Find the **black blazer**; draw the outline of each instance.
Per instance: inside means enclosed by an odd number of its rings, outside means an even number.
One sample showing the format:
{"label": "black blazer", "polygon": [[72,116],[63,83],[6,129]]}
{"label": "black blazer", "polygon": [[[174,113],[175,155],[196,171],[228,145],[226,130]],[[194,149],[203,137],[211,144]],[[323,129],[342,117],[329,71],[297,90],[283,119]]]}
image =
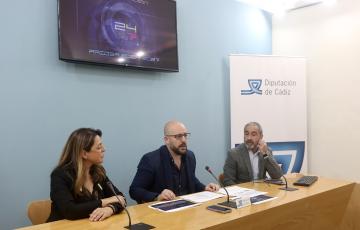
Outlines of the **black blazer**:
{"label": "black blazer", "polygon": [[[75,174],[74,170],[72,170],[65,168],[55,168],[51,174],[51,187],[50,196],[52,201],[51,212],[47,222],[63,219],[68,219],[73,220],[77,219],[88,218],[89,216],[96,208],[101,207],[102,204],[100,199],[101,199],[113,196],[113,193],[107,185],[107,182],[110,180],[106,177],[105,181],[94,182],[94,189],[93,194],[96,193],[98,194],[96,199],[96,196],[74,196],[74,190]],[[115,213],[121,212],[124,208],[118,203],[111,204],[115,207]],[[114,188],[115,192],[119,195],[123,195],[115,186]]]}
{"label": "black blazer", "polygon": [[[170,162],[171,162],[170,154],[166,146],[164,145],[158,149],[152,152],[145,154],[142,158],[139,163],[137,172],[130,187],[130,197],[140,203],[152,201],[165,189],[173,190],[174,187]],[[192,151],[188,150],[183,159],[186,161],[186,170],[188,185],[188,192],[193,193],[203,191],[206,187],[195,177],[196,160],[194,155]]]}

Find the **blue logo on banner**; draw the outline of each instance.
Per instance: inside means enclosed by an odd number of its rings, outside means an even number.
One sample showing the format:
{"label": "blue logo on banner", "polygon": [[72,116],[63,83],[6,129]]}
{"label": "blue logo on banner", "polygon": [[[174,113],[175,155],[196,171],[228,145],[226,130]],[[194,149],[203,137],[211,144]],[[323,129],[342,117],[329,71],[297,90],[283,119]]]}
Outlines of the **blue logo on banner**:
{"label": "blue logo on banner", "polygon": [[296,141],[292,142],[271,142],[267,143],[269,147],[270,147],[274,154],[274,158],[276,159],[277,163],[281,165],[281,169],[285,174],[291,172],[291,173],[296,172],[300,172],[303,162],[304,158],[305,142],[303,141]]}
{"label": "blue logo on banner", "polygon": [[250,89],[245,90],[241,90],[241,95],[250,95],[256,93],[254,94],[258,94],[262,95],[262,90],[260,89],[262,82],[262,80],[260,79],[248,79],[248,84],[250,88]]}

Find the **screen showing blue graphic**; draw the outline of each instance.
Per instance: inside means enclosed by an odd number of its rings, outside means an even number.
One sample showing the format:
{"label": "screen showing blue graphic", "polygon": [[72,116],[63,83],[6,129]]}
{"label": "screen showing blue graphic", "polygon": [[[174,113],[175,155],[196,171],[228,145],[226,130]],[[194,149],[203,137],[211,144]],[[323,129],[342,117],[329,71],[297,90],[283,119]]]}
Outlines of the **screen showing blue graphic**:
{"label": "screen showing blue graphic", "polygon": [[177,27],[176,22],[176,2],[172,0],[58,0],[59,56],[60,59],[66,61],[95,63],[109,65],[114,65],[171,71],[178,71]]}

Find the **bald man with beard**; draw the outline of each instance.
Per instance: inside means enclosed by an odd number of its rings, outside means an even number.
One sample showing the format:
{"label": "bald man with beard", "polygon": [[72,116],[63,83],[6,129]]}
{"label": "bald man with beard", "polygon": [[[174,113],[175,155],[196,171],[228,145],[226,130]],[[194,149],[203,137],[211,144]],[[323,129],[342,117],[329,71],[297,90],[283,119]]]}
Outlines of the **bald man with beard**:
{"label": "bald man with beard", "polygon": [[183,123],[176,121],[168,121],[164,127],[164,137],[163,137],[165,145],[154,151],[145,154],[139,162],[137,172],[130,187],[130,197],[140,203],[154,201],[171,200],[178,196],[203,191],[217,191],[220,187],[216,184],[211,183],[206,186],[199,181],[195,175],[196,161],[194,153],[187,149],[187,140],[190,134]]}

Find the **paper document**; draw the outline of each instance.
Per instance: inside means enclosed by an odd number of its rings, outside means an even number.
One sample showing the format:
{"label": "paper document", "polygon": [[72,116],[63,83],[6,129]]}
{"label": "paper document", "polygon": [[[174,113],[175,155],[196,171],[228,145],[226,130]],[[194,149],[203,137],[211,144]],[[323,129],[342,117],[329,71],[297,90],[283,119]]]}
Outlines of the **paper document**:
{"label": "paper document", "polygon": [[201,203],[209,201],[215,199],[225,196],[225,195],[217,193],[206,191],[202,191],[204,192],[200,192],[187,195],[181,196],[181,198],[197,203]]}
{"label": "paper document", "polygon": [[[233,196],[232,200],[240,197],[252,197],[264,194],[268,193],[267,192],[257,191],[257,190],[245,188],[237,186],[233,186],[229,187],[226,187],[227,190],[229,194],[229,196]],[[225,194],[227,193],[225,191],[222,187],[219,191],[220,193]]]}
{"label": "paper document", "polygon": [[[245,188],[237,186],[229,186],[231,187],[226,187],[227,192],[228,190],[229,196],[234,196],[234,194],[239,193],[250,190],[253,190],[251,189]],[[222,188],[218,191],[221,193],[225,195],[227,195],[226,190],[225,192],[224,188]]]}
{"label": "paper document", "polygon": [[236,193],[235,193],[233,198],[230,199],[236,199],[242,197],[251,197],[249,198],[254,197],[260,195],[266,194],[268,192],[264,192],[255,190],[246,190],[248,191],[244,191]]}
{"label": "paper document", "polygon": [[148,206],[149,207],[153,209],[154,209],[165,212],[173,212],[178,211],[191,207],[199,205],[199,204],[186,200],[180,199],[179,200],[165,201],[156,203]]}

